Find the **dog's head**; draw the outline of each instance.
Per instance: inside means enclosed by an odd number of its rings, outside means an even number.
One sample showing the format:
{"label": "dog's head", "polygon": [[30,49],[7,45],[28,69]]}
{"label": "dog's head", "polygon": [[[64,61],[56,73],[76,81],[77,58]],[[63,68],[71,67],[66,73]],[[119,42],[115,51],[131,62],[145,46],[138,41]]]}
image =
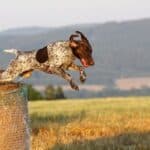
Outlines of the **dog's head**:
{"label": "dog's head", "polygon": [[[80,31],[76,31],[76,34],[71,35],[70,38],[70,46],[72,49],[75,56],[79,59],[80,59],[80,60],[84,67],[88,67],[92,65],[94,65],[94,61],[92,57],[92,48],[88,40]],[[79,37],[80,34],[81,40],[73,39]]]}

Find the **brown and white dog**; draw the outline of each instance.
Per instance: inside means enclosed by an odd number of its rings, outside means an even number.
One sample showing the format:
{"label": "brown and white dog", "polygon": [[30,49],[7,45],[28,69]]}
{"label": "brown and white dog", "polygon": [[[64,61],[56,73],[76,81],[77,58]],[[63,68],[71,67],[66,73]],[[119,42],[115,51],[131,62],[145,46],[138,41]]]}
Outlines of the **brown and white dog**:
{"label": "brown and white dog", "polygon": [[[89,42],[85,36],[80,31],[76,31],[76,34],[71,35],[69,40],[67,41],[60,41],[47,45],[47,46],[36,51],[27,51],[25,52],[14,49],[4,50],[4,51],[9,53],[13,53],[17,56],[16,57],[10,64],[6,70],[1,73],[0,78],[0,82],[9,82],[14,80],[19,76],[25,77],[29,77],[32,73],[34,70],[38,70],[51,74],[55,74],[62,77],[63,78],[68,81],[73,89],[77,90],[79,89],[77,85],[74,82],[72,78],[69,74],[64,71],[67,70],[72,70],[79,71],[80,75],[80,81],[83,82],[86,80],[86,75],[84,71],[84,67],[88,67],[92,65],[94,65],[94,61],[92,57],[92,48]],[[74,62],[77,57],[81,62],[83,66],[79,66],[74,63]]]}

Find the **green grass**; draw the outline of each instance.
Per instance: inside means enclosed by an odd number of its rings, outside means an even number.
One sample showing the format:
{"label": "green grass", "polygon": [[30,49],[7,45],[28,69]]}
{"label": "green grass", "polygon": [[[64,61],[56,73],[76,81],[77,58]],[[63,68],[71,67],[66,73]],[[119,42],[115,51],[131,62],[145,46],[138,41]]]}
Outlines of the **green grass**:
{"label": "green grass", "polygon": [[[150,143],[149,145],[150,137],[150,97],[131,97],[127,98],[106,98],[82,100],[72,100],[50,101],[45,101],[29,102],[29,111],[31,118],[31,126],[33,130],[32,134],[33,136],[32,149],[38,150],[38,148],[43,150],[50,149],[54,150],[59,149],[66,150],[82,150],[82,149],[86,150],[113,149],[146,149],[150,149]],[[40,145],[36,143],[41,142]],[[52,140],[51,142],[48,140]]]}

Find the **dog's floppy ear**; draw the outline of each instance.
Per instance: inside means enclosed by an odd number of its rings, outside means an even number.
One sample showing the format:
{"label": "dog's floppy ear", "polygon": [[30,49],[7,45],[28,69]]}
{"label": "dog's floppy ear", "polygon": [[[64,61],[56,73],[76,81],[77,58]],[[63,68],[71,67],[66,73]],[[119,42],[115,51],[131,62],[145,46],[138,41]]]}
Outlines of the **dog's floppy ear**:
{"label": "dog's floppy ear", "polygon": [[39,63],[43,63],[47,61],[48,59],[48,54],[47,47],[45,47],[43,48],[38,50],[36,54],[36,59]]}
{"label": "dog's floppy ear", "polygon": [[78,46],[78,42],[73,38],[78,37],[78,35],[72,34],[69,39],[70,41],[69,45],[70,45],[71,48],[77,48]]}
{"label": "dog's floppy ear", "polygon": [[71,42],[69,44],[71,48],[77,48],[78,46],[77,42],[73,41],[69,41]]}

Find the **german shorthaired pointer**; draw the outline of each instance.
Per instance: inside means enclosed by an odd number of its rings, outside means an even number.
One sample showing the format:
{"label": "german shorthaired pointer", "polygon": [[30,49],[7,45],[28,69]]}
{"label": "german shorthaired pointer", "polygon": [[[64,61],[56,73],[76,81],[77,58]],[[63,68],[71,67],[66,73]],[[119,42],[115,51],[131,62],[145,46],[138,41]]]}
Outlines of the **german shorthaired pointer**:
{"label": "german shorthaired pointer", "polygon": [[[10,82],[14,80],[19,76],[21,76],[24,78],[30,77],[32,73],[34,70],[38,70],[42,71],[46,73],[53,74],[60,76],[69,82],[72,88],[76,90],[79,90],[78,86],[75,84],[72,78],[69,74],[64,71],[66,70],[70,70],[79,71],[80,75],[80,81],[83,82],[86,80],[86,75],[84,71],[84,68],[89,66],[94,65],[94,61],[92,57],[92,48],[89,42],[85,36],[80,31],[76,31],[76,34],[71,35],[69,40],[67,41],[60,41],[47,45],[47,46],[36,51],[27,51],[25,52],[14,49],[4,50],[4,51],[9,53],[13,53],[17,56],[16,57],[10,64],[6,70],[1,73],[0,78],[0,82]],[[74,63],[76,57],[77,58],[81,61],[81,62],[83,66],[79,66]]]}

